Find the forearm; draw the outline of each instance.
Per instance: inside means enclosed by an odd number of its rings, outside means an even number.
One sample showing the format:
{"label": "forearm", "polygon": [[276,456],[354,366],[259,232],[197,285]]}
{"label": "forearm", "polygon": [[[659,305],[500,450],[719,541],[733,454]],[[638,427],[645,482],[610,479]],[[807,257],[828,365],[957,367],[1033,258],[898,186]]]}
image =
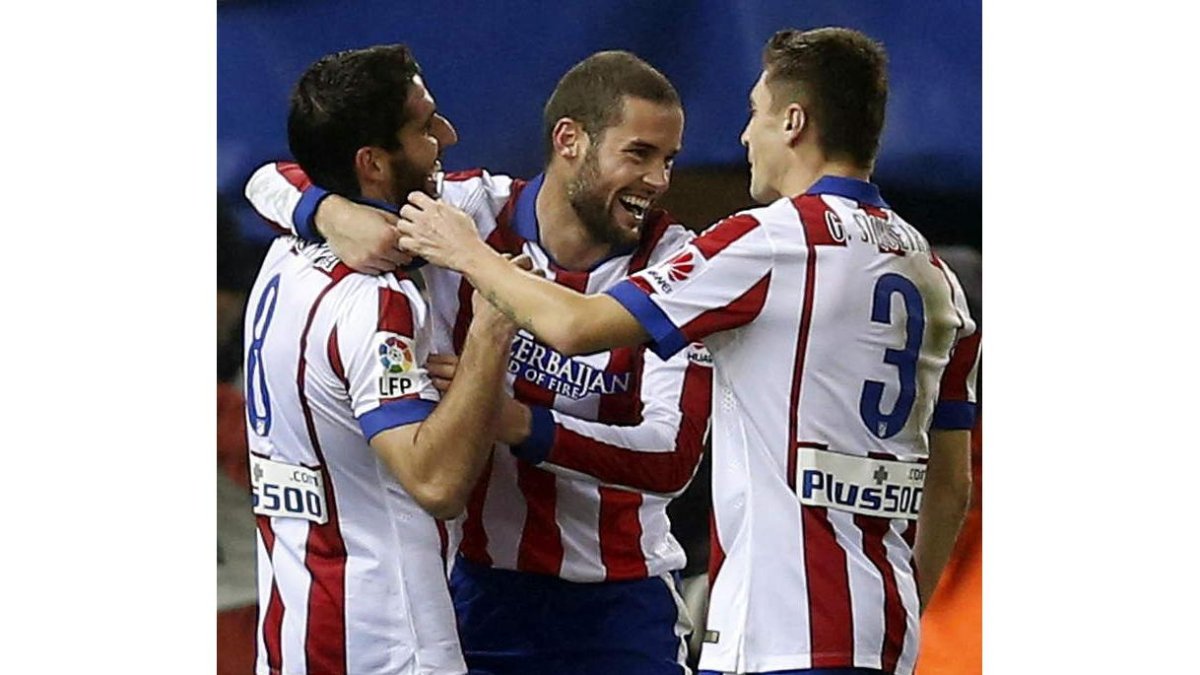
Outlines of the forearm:
{"label": "forearm", "polygon": [[[518,269],[481,242],[464,257],[463,272],[474,287],[491,303],[520,327],[535,335],[543,342],[567,356],[638,344],[648,338],[628,313],[615,301],[604,295],[586,296],[531,273]],[[632,323],[636,330],[613,330],[624,327],[621,323]]]}
{"label": "forearm", "polygon": [[[943,436],[952,436],[950,443],[961,448],[952,451],[956,459],[953,467],[948,467],[934,455],[928,468],[921,509],[918,520],[914,554],[922,610],[928,606],[943,571],[952,554],[957,537],[970,504],[972,486],[969,465],[969,431],[941,432]],[[965,462],[960,458],[964,455],[968,458]]]}
{"label": "forearm", "polygon": [[687,421],[681,430],[659,422],[630,427],[613,427],[574,420],[564,420],[559,426],[555,444],[546,458],[546,463],[589,477],[601,483],[619,486],[643,492],[673,495],[682,492],[695,474],[702,455],[704,427]]}
{"label": "forearm", "polygon": [[494,440],[496,418],[502,398],[510,335],[500,335],[471,327],[460,361],[462,376],[448,391],[436,408],[417,430],[410,470],[414,478],[445,505],[445,513],[437,514],[441,517],[452,517],[461,511],[490,453]]}

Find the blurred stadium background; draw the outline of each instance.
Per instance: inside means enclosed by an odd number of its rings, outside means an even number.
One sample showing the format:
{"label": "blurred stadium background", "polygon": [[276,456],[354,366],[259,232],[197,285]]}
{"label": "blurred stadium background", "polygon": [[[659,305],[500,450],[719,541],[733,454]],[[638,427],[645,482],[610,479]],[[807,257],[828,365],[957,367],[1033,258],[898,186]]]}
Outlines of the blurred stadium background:
{"label": "blurred stadium background", "polygon": [[[724,215],[749,205],[747,164],[738,136],[746,120],[748,92],[759,72],[761,45],[778,28],[842,25],[859,29],[882,41],[889,52],[891,89],[882,150],[875,176],[886,200],[925,234],[961,276],[979,318],[981,214],[981,2],[833,0],[724,0],[557,2],[526,0],[520,2],[442,1],[224,0],[218,4],[218,663],[218,673],[251,673],[255,624],[252,521],[248,506],[243,413],[240,389],[241,321],[244,299],[272,233],[241,198],[241,186],[263,161],[288,157],[285,123],[289,90],[307,65],[329,51],[400,41],[412,46],[442,111],[457,127],[461,141],[442,160],[449,171],[479,166],[527,178],[541,170],[541,107],[559,78],[570,66],[598,49],[628,49],[650,62],[671,79],[683,99],[686,115],[684,143],[664,206],[689,226],[699,230]],[[927,615],[919,675],[981,673],[981,459],[976,442],[976,497],[954,559]],[[677,535],[689,550],[688,574],[701,574],[707,561],[707,477],[703,468],[689,492],[672,506]]]}

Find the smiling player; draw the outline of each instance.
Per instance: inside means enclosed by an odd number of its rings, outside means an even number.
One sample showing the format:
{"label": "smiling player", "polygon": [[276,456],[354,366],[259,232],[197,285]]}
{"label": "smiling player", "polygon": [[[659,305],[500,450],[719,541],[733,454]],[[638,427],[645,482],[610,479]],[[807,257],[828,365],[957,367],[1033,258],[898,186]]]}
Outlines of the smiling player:
{"label": "smiling player", "polygon": [[[683,672],[689,621],[677,591],[675,574],[686,565],[683,550],[671,535],[665,506],[689,484],[699,463],[710,410],[711,362],[701,345],[664,360],[642,348],[625,348],[582,357],[566,356],[523,332],[515,338],[508,363],[513,400],[505,407],[499,447],[471,498],[451,582],[464,652],[470,669],[494,674],[587,673],[674,674]],[[552,282],[582,292],[601,292],[631,273],[662,262],[693,236],[654,205],[668,188],[673,161],[681,146],[684,118],[678,95],[664,76],[630,53],[602,51],[575,65],[559,82],[544,109],[545,172],[527,181],[475,171],[447,175],[441,197],[472,214],[474,233],[496,251],[527,254]],[[288,164],[260,168],[247,187],[247,195],[265,217],[313,235],[314,225],[362,269],[388,269],[400,260],[392,217],[313,188]],[[443,355],[460,354],[471,316],[471,286],[459,273],[429,266],[423,269],[433,308],[433,342]],[[434,356],[429,366],[436,383],[460,379],[454,357]]]}

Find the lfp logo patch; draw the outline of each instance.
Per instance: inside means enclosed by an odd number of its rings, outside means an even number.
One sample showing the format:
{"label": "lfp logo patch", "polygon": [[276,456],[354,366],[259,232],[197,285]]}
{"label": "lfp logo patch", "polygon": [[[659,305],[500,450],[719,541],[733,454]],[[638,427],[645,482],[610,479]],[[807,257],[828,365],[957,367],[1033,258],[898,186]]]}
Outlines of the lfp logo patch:
{"label": "lfp logo patch", "polygon": [[382,365],[386,373],[395,374],[406,372],[412,369],[415,361],[414,357],[410,348],[399,336],[391,336],[380,345],[378,349]]}

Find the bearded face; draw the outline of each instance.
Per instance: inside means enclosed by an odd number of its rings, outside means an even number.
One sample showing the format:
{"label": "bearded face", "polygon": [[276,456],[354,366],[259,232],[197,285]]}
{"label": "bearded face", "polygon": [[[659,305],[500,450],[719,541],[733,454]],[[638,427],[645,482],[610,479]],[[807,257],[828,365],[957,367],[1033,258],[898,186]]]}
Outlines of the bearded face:
{"label": "bearded face", "polygon": [[614,208],[611,189],[603,178],[600,166],[600,146],[603,142],[603,135],[598,138],[599,144],[587,152],[581,167],[567,185],[567,195],[569,202],[593,240],[599,243],[607,243],[619,249],[635,245],[638,241],[640,234],[637,224],[632,229],[619,223]]}

